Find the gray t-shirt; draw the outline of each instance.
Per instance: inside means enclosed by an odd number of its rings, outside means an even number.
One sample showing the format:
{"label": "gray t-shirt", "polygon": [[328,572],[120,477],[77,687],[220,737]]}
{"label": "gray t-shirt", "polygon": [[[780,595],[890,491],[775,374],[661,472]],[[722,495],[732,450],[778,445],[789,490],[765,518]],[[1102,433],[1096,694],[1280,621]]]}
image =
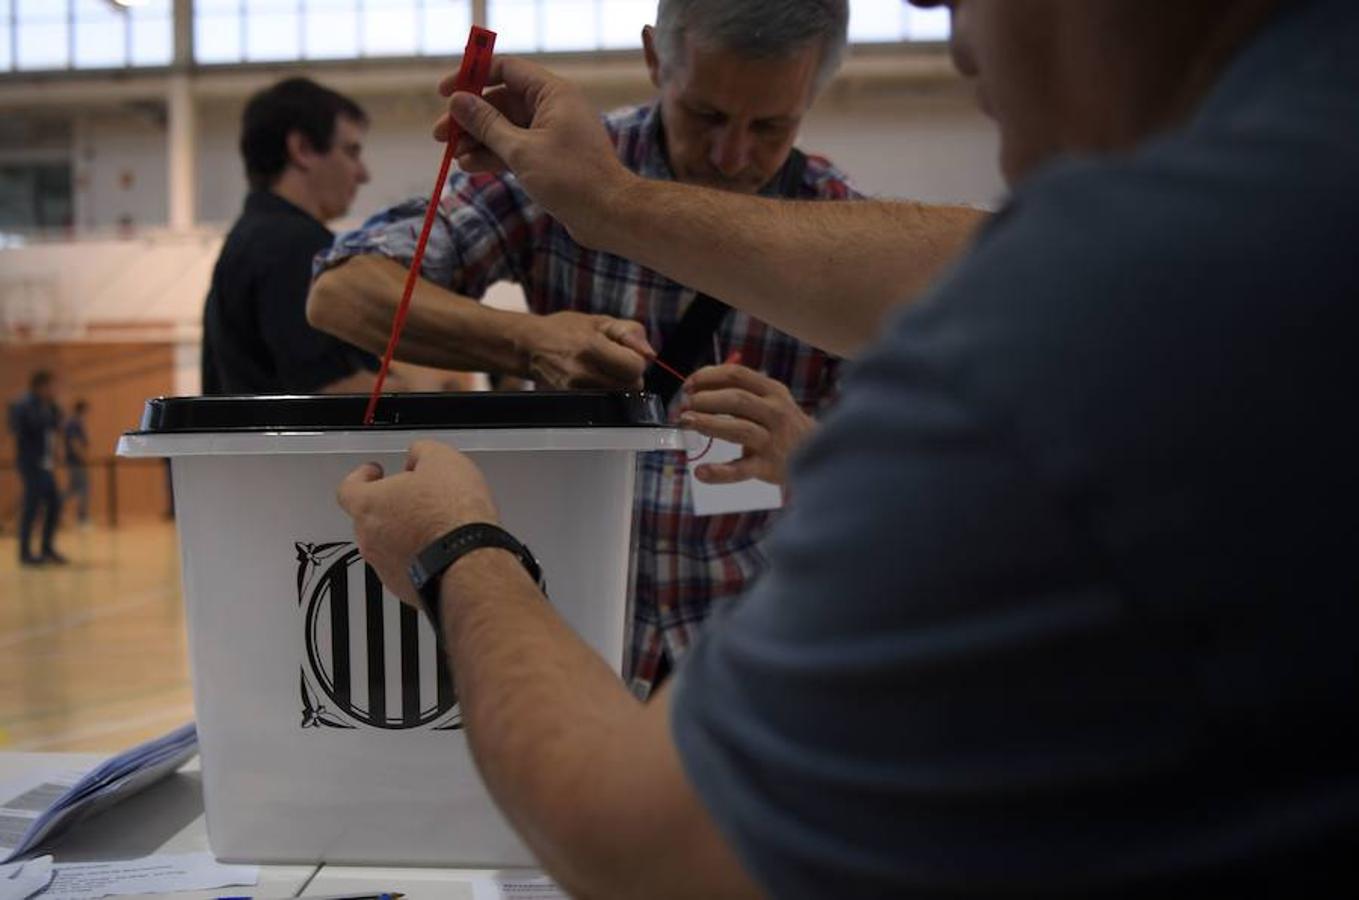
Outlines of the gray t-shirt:
{"label": "gray t-shirt", "polygon": [[771,570],[742,603],[712,626],[678,673],[672,724],[688,777],[754,877],[776,897],[1095,895],[1213,896],[1234,885],[1249,895],[1352,896],[1359,887],[1359,728],[1359,429],[1354,428],[1359,352],[1359,5],[1347,0],[1294,3],[1239,55],[1191,124],[1119,158],[1056,164],[1029,179],[934,294],[898,318],[848,378],[842,402],[794,467],[795,503],[771,542]]}

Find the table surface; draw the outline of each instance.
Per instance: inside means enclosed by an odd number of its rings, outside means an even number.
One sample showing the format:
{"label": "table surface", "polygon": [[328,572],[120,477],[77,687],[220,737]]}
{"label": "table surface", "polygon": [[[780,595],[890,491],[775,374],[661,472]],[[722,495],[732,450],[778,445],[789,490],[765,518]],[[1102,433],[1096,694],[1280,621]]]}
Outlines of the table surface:
{"label": "table surface", "polygon": [[[158,853],[189,853],[209,850],[203,806],[199,761],[196,757],[180,771],[97,816],[76,825],[49,849],[57,863],[126,860]],[[261,865],[258,884],[252,888],[237,887],[166,895],[182,900],[211,900],[220,896],[248,893],[256,897],[316,897],[347,893],[401,891],[411,900],[494,900],[487,893],[485,880],[494,870],[442,868],[400,868],[309,865]],[[90,769],[107,757],[94,754],[24,753],[0,752],[0,783],[37,770],[53,771]],[[143,900],[154,895],[137,895]]]}

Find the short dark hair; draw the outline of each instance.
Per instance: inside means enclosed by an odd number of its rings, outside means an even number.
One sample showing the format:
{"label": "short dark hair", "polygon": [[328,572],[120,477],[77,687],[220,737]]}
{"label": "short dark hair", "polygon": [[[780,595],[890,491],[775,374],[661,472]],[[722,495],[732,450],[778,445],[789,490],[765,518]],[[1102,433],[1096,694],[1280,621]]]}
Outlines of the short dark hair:
{"label": "short dark hair", "polygon": [[53,374],[48,370],[44,369],[35,370],[31,375],[29,383],[30,389],[35,391],[52,383],[53,379]]}
{"label": "short dark hair", "polygon": [[250,186],[255,189],[268,189],[288,166],[287,136],[294,131],[300,132],[317,152],[326,153],[331,149],[337,118],[343,116],[363,125],[368,123],[367,115],[355,101],[306,78],[298,77],[287,79],[253,95],[246,105],[242,119],[240,148]]}

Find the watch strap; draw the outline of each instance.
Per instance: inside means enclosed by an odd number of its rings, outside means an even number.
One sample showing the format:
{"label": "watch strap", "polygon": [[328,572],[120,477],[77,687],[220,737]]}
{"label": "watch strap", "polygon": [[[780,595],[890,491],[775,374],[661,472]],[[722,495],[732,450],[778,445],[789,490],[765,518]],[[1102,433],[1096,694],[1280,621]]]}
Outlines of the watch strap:
{"label": "watch strap", "polygon": [[507,550],[516,556],[540,590],[547,591],[540,564],[525,545],[500,526],[489,523],[471,523],[454,529],[430,544],[413,559],[408,569],[410,579],[420,596],[427,616],[435,629],[436,637],[442,647],[443,639],[439,592],[440,576],[465,555],[475,550],[489,547]]}

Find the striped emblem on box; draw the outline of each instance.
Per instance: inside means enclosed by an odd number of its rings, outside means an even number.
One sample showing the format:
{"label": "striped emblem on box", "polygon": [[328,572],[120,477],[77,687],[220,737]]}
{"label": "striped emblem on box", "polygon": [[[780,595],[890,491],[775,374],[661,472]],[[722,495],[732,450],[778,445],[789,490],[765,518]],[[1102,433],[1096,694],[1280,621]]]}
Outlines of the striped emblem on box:
{"label": "striped emblem on box", "polygon": [[302,670],[303,727],[403,729],[430,728],[444,730],[460,727],[456,698],[443,654],[437,648],[432,628],[425,617],[386,591],[374,570],[363,561],[353,542],[311,543],[296,543],[298,562],[298,601],[303,617],[306,657]]}

